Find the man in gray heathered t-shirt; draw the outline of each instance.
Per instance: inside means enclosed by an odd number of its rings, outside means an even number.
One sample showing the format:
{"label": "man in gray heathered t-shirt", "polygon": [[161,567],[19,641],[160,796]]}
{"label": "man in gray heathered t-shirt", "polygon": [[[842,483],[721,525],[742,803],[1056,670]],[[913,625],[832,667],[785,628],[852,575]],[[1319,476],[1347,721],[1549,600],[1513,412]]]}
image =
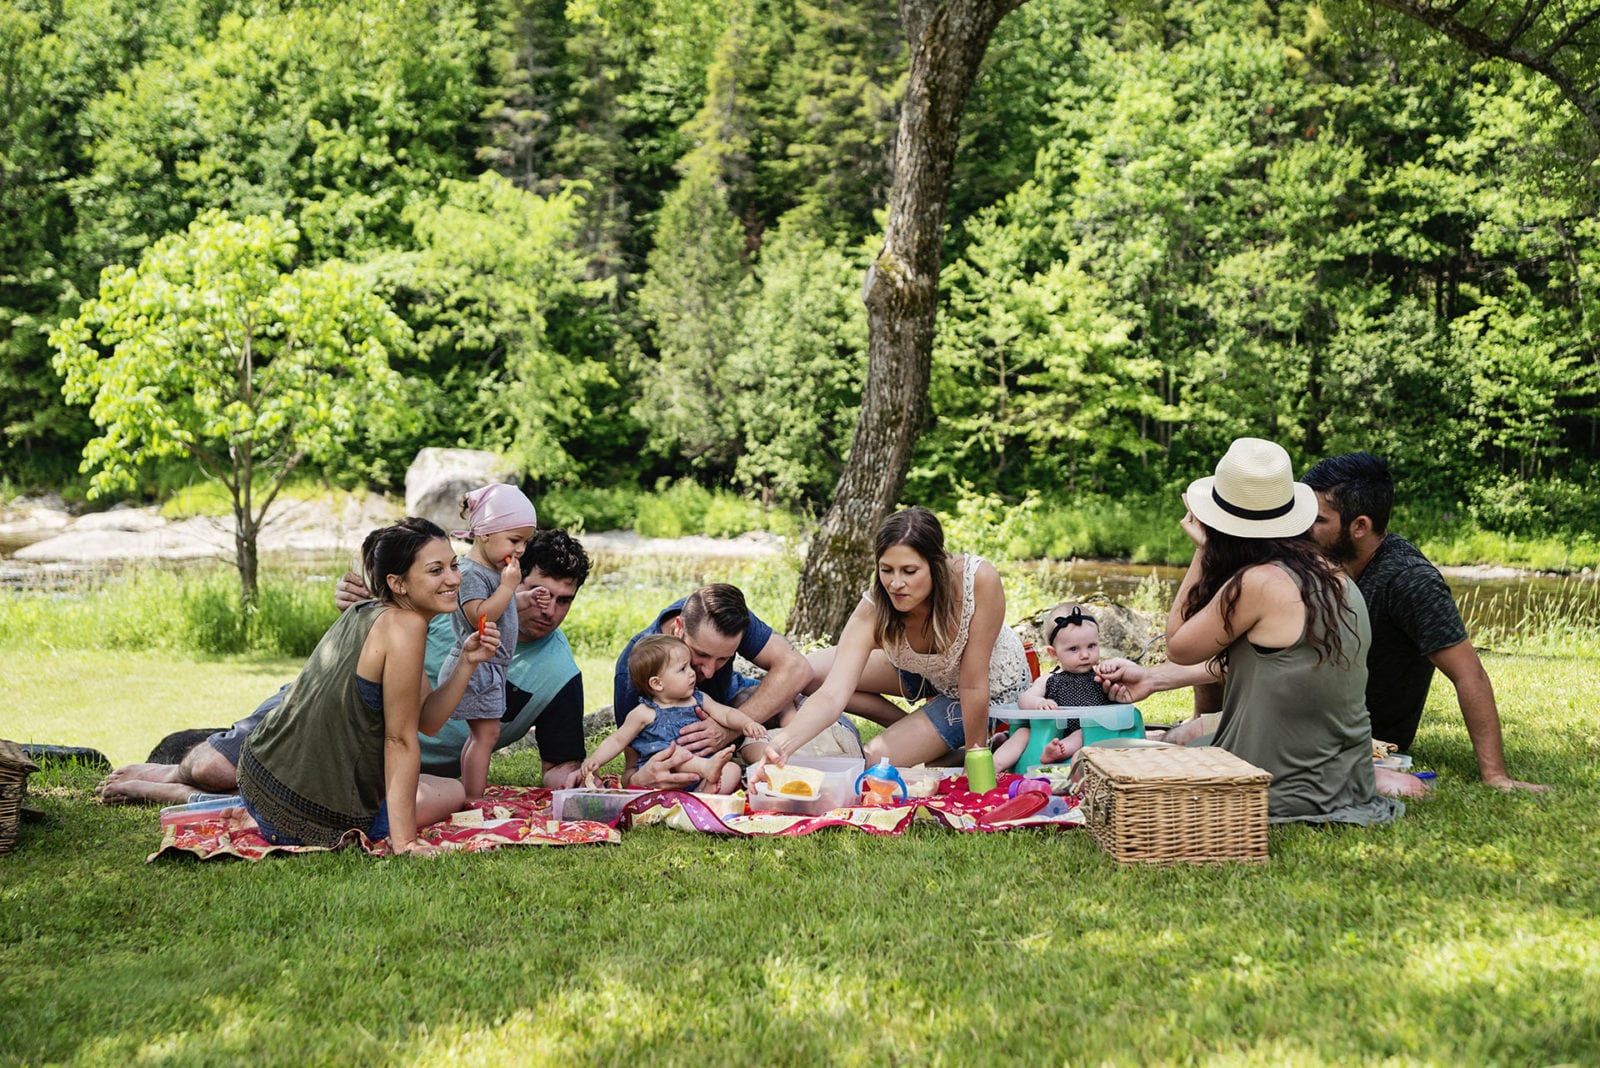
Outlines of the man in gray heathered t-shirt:
{"label": "man in gray heathered t-shirt", "polygon": [[[1511,779],[1505,770],[1501,727],[1492,684],[1467,636],[1459,611],[1441,573],[1408,541],[1387,531],[1394,486],[1386,463],[1366,452],[1329,458],[1314,466],[1301,480],[1317,492],[1319,512],[1309,533],[1326,555],[1354,578],[1366,601],[1373,633],[1368,659],[1367,702],[1374,738],[1408,748],[1415,736],[1436,666],[1452,681],[1484,783],[1503,789],[1547,790],[1545,786]],[[1115,701],[1133,703],[1155,692],[1197,686],[1196,712],[1214,711],[1220,688],[1213,664],[1141,666],[1122,658],[1101,661],[1098,671]],[[1425,791],[1414,776],[1379,770],[1379,791],[1397,795],[1416,795]],[[1200,716],[1169,732],[1168,739],[1186,743],[1207,729]]]}
{"label": "man in gray heathered t-shirt", "polygon": [[1325,458],[1300,479],[1317,493],[1319,511],[1310,533],[1324,553],[1355,579],[1367,603],[1372,626],[1372,644],[1368,657],[1367,703],[1374,737],[1409,749],[1417,730],[1436,666],[1451,681],[1485,783],[1501,788],[1543,791],[1545,786],[1510,779],[1505,769],[1501,726],[1491,681],[1471,643],[1453,597],[1439,570],[1411,543],[1387,530],[1393,502],[1393,484],[1387,463],[1367,452]]}

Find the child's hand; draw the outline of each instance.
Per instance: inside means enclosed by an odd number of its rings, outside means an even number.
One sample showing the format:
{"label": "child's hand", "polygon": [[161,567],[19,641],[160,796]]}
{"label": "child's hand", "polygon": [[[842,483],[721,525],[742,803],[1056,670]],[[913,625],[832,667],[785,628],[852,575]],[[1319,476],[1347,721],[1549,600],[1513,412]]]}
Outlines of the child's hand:
{"label": "child's hand", "polygon": [[462,659],[475,666],[492,659],[500,646],[499,632],[497,624],[481,617],[478,631],[469,636],[462,649]]}
{"label": "child's hand", "polygon": [[553,607],[554,597],[548,589],[543,586],[537,586],[527,593],[527,603],[530,610],[537,608],[541,613],[547,612]]}
{"label": "child's hand", "polygon": [[763,725],[748,718],[743,729],[743,733],[745,737],[755,739],[765,739],[769,737],[767,728]]}
{"label": "child's hand", "polygon": [[1053,700],[1042,697],[1036,697],[1026,693],[1017,700],[1019,708],[1027,710],[1046,710],[1055,709],[1060,706]]}
{"label": "child's hand", "polygon": [[591,756],[584,760],[579,769],[579,779],[584,787],[591,788],[595,785],[595,775],[601,765]]}
{"label": "child's hand", "polygon": [[505,557],[500,578],[500,586],[508,585],[514,589],[521,582],[522,576],[518,557],[514,554],[509,554]]}

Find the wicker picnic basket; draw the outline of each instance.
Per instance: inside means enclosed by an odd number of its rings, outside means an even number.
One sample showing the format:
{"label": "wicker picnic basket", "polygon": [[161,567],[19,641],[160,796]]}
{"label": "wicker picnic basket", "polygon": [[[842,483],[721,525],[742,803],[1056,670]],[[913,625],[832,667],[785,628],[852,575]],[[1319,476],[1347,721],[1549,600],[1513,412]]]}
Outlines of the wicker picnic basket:
{"label": "wicker picnic basket", "polygon": [[22,802],[26,794],[26,781],[29,774],[38,770],[37,766],[27,757],[16,743],[0,739],[0,854],[8,853],[14,848],[17,841]]}
{"label": "wicker picnic basket", "polygon": [[1231,860],[1263,862],[1267,859],[1267,790],[1270,774],[1220,748],[1171,746],[1124,748],[1090,746],[1082,750],[1084,769],[1080,800],[1092,839],[1120,863],[1170,864],[1180,862],[1198,863]]}

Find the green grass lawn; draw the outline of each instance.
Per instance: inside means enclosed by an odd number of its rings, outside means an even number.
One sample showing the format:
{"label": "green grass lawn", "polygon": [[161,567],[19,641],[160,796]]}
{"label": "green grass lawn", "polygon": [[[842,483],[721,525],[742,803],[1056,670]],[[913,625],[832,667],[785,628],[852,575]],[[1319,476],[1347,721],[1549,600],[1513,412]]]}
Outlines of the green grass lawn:
{"label": "green grass lawn", "polygon": [[[1366,830],[1273,829],[1267,866],[1119,870],[1081,831],[964,836],[927,826],[895,840],[838,830],[796,840],[730,841],[651,827],[612,847],[514,849],[487,855],[378,860],[351,852],[244,863],[143,860],[159,841],[155,809],[99,807],[90,772],[52,771],[31,780],[46,821],[24,825],[18,851],[0,862],[0,1063],[674,1063],[695,1064],[930,1063],[1595,1064],[1600,1055],[1600,799],[1593,711],[1600,699],[1595,659],[1492,656],[1513,774],[1553,785],[1548,796],[1506,796],[1482,787],[1446,685],[1437,684],[1414,756],[1440,773],[1436,795],[1392,827]],[[104,675],[83,656],[11,654],[0,734],[97,745],[123,760],[172,727],[224,722],[293,672],[293,663],[244,660],[174,662],[170,654],[122,654]],[[494,781],[536,783],[535,753],[497,756]],[[604,659],[584,658],[592,706],[609,684]],[[92,711],[115,699],[115,719],[102,727]]]}

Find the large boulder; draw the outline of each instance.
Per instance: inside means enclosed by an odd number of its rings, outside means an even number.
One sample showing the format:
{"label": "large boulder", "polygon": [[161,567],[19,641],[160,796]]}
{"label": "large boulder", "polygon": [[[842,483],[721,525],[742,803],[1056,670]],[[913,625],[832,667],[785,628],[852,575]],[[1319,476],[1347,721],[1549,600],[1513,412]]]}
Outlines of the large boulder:
{"label": "large boulder", "polygon": [[429,519],[447,531],[465,528],[466,522],[461,515],[461,503],[467,493],[486,484],[503,482],[515,484],[520,481],[518,472],[503,456],[487,451],[452,448],[423,448],[408,469],[406,477],[406,514]]}

